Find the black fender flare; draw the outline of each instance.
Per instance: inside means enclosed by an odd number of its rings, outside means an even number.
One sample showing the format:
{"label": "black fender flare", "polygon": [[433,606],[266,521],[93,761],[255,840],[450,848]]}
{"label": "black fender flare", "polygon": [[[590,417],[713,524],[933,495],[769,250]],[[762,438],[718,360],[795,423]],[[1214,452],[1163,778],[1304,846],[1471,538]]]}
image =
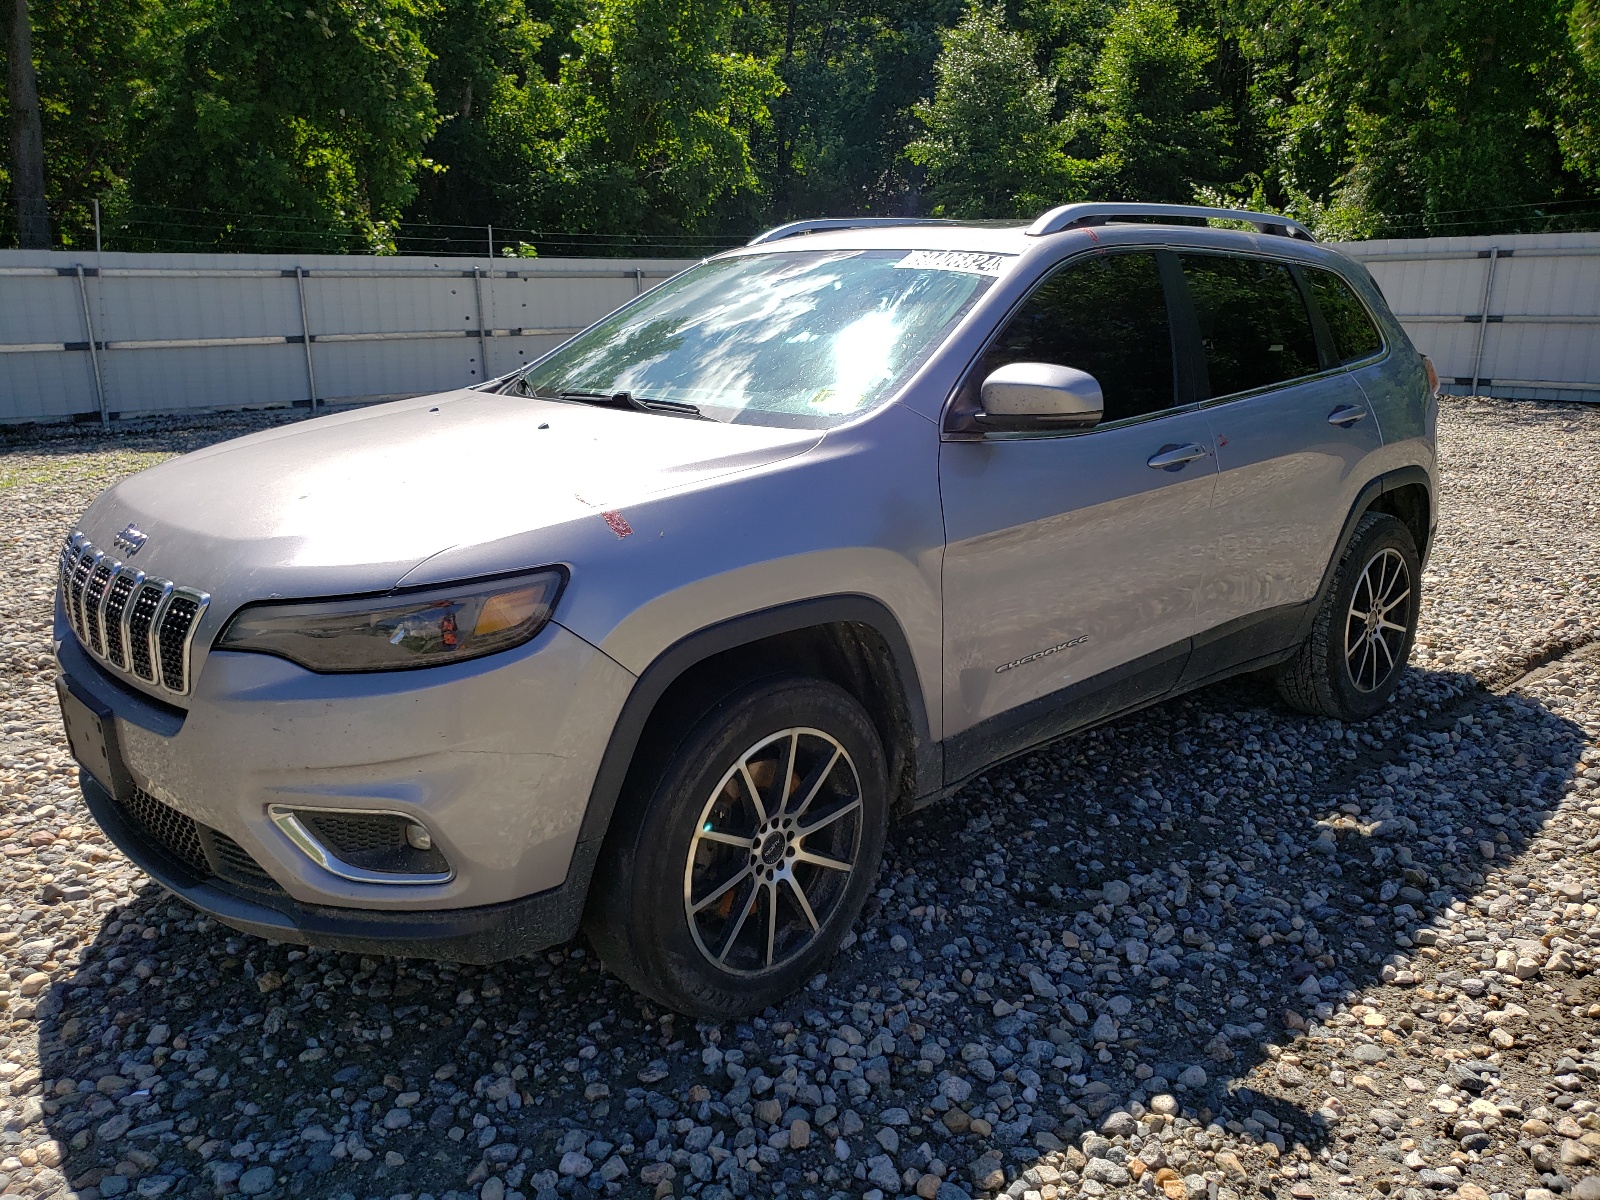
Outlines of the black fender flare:
{"label": "black fender flare", "polygon": [[923,690],[907,638],[896,616],[880,601],[864,595],[843,594],[798,601],[734,617],[685,636],[660,653],[638,677],[617,718],[597,772],[563,887],[576,903],[569,936],[576,931],[591,878],[634,755],[651,714],[670,686],[694,666],[716,655],[770,637],[826,624],[853,623],[868,626],[881,636],[890,650],[914,734],[912,752],[916,795],[936,793],[943,784],[941,747],[932,738]]}
{"label": "black fender flare", "polygon": [[1387,472],[1373,478],[1359,492],[1348,514],[1315,596],[1306,607],[1295,640],[1296,646],[1309,636],[1317,613],[1332,587],[1335,571],[1354,535],[1357,524],[1382,495],[1410,485],[1420,484],[1429,497],[1429,529],[1423,544],[1418,546],[1419,556],[1425,564],[1437,518],[1433,482],[1426,470],[1418,465],[1410,465]]}

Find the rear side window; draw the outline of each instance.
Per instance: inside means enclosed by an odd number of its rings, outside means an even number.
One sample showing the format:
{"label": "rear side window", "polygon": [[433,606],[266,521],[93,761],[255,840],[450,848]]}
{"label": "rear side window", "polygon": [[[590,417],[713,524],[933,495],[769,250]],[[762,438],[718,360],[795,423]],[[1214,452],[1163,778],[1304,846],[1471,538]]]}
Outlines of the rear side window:
{"label": "rear side window", "polygon": [[1096,258],[1065,267],[1040,285],[1007,324],[986,355],[982,377],[1011,362],[1041,362],[1073,367],[1095,376],[1105,397],[1103,423],[1139,416],[1171,407],[1174,402],[1172,343],[1165,297],[1156,258],[1151,253],[1125,253]]}
{"label": "rear side window", "polygon": [[1301,292],[1287,266],[1263,260],[1217,255],[1180,255],[1180,259],[1198,319],[1212,397],[1219,397],[1275,385],[1320,371],[1314,328]]}
{"label": "rear side window", "polygon": [[1383,342],[1365,306],[1345,281],[1332,272],[1314,268],[1301,268],[1317,305],[1327,323],[1333,339],[1336,355],[1342,364],[1366,358],[1379,352]]}

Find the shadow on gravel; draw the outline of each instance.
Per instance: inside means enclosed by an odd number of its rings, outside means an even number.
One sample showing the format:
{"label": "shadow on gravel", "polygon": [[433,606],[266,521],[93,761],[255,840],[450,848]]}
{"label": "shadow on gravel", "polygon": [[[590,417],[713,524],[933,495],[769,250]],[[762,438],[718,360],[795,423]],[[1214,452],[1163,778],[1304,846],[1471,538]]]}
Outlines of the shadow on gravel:
{"label": "shadow on gravel", "polygon": [[[1578,725],[1532,701],[1479,691],[1466,676],[1412,670],[1395,705],[1361,730],[1288,714],[1248,680],[1186,697],[996,769],[954,800],[901,821],[854,943],[802,995],[754,1020],[711,1027],[658,1012],[623,988],[578,944],[490,969],[303,951],[232,933],[191,913],[152,887],[108,918],[73,976],[59,979],[39,1008],[40,1064],[51,1089],[44,1121],[65,1149],[64,1176],[96,1195],[445,1196],[654,1195],[665,1177],[681,1197],[907,1195],[930,1168],[948,1181],[942,1198],[1012,1184],[1031,1161],[1092,1129],[1131,1132],[1112,1115],[1171,1091],[1189,1116],[1272,1142],[1288,1157],[1338,1146],[1319,1111],[1329,1082],[1278,1058],[1278,1045],[1311,1021],[1344,1038],[1345,1071],[1395,1079],[1432,1060],[1429,1033],[1400,1022],[1370,1030],[1336,1009],[1395,976],[1398,950],[1423,971],[1455,905],[1475,903],[1488,861],[1553,886],[1560,864],[1518,859],[1553,810],[1584,744]],[[1490,1004],[1520,995],[1514,966],[1502,974],[1428,980]],[[1498,1064],[1470,1061],[1449,1068],[1455,1084],[1477,1091]],[[783,1148],[797,1114],[812,1125],[808,1148]]]}

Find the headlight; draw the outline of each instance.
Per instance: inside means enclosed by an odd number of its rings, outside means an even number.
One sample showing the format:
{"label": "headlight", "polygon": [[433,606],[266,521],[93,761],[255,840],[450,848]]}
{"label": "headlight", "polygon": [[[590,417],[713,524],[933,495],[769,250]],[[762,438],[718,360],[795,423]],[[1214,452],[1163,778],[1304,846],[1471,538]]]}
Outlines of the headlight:
{"label": "headlight", "polygon": [[548,621],[566,577],[561,570],[548,570],[530,575],[364,599],[263,604],[245,607],[232,618],[215,643],[217,649],[263,653],[283,657],[316,672],[365,672],[415,668],[471,659],[514,647],[532,639]]}

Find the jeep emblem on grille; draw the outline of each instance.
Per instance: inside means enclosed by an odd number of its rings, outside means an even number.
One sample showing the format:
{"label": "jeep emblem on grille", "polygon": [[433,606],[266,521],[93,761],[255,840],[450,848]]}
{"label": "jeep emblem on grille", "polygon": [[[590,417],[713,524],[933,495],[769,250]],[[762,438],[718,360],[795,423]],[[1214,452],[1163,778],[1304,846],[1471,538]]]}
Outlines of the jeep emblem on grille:
{"label": "jeep emblem on grille", "polygon": [[148,535],[139,530],[136,525],[130,522],[125,528],[115,534],[113,540],[115,547],[126,551],[130,556],[136,554],[141,549],[148,539]]}

